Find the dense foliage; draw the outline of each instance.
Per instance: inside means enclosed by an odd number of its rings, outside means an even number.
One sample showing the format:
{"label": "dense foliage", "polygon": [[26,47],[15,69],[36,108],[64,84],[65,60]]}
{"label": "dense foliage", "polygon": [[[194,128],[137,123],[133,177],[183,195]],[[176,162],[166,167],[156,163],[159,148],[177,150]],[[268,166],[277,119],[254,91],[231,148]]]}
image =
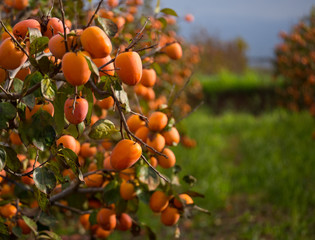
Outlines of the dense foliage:
{"label": "dense foliage", "polygon": [[[178,226],[180,219],[190,217],[195,210],[207,212],[194,204],[193,198],[203,196],[190,189],[197,179],[187,174],[182,180],[178,177],[181,167],[170,147],[178,145],[181,138],[175,124],[189,114],[202,99],[201,86],[197,81],[190,81],[194,66],[199,60],[200,49],[185,42],[176,35],[176,12],[168,8],[161,9],[159,0],[153,9],[149,1],[134,0],[122,1],[114,0],[100,1],[94,6],[92,2],[74,1],[47,1],[7,0],[0,6],[3,13],[1,22],[2,30],[0,49],[0,130],[0,183],[0,239],[60,239],[56,230],[63,228],[61,219],[75,219],[79,224],[67,227],[77,229],[83,235],[106,239],[113,231],[131,231],[134,236],[146,234],[152,239],[156,238],[149,225],[137,217],[139,203],[143,202],[159,215],[161,222],[167,226]],[[183,144],[192,148],[196,143],[185,136]],[[179,232],[177,227],[175,232],[178,237]]]}

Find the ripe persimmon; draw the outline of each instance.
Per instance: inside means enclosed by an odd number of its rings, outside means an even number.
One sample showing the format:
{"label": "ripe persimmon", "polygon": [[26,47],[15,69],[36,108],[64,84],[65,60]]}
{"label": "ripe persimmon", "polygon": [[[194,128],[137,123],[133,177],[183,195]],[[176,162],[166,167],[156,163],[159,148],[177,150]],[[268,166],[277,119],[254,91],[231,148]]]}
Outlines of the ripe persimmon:
{"label": "ripe persimmon", "polygon": [[150,164],[154,167],[156,168],[158,164],[158,162],[156,158],[157,157],[151,156],[150,159]]}
{"label": "ripe persimmon", "polygon": [[103,174],[97,173],[93,174],[92,174],[88,176],[84,177],[84,181],[85,181],[87,187],[99,187],[103,184],[104,180],[104,178]]}
{"label": "ripe persimmon", "polygon": [[[66,53],[66,49],[64,41],[64,37],[59,34],[55,34],[57,35],[52,36],[49,41],[48,43],[48,47],[51,53],[58,59],[62,59],[65,53]],[[73,36],[68,36],[67,39],[67,45],[69,50],[71,50],[72,46],[77,45],[76,41],[77,37]]]}
{"label": "ripe persimmon", "polygon": [[142,149],[140,145],[132,140],[124,139],[117,143],[112,152],[110,160],[112,167],[117,170],[122,170],[130,167],[137,162],[139,158],[140,158],[142,153]]}
{"label": "ripe persimmon", "polygon": [[111,233],[112,232],[108,230],[104,230],[102,227],[98,226],[95,231],[95,236],[98,238],[102,239],[106,239]]}
{"label": "ripe persimmon", "polygon": [[149,129],[153,131],[157,131],[158,132],[162,130],[166,127],[168,120],[168,118],[166,114],[158,111],[153,113],[152,113],[148,119],[149,123],[148,124]]}
{"label": "ripe persimmon", "polygon": [[63,56],[62,61],[62,70],[67,81],[69,83],[74,86],[78,86],[83,85],[89,80],[91,73],[86,59],[85,58],[86,55],[82,52],[80,52],[80,51],[76,53],[72,52],[68,52]]}
{"label": "ripe persimmon", "polygon": [[87,158],[95,156],[97,152],[97,148],[95,146],[91,146],[91,144],[89,143],[84,143],[81,145],[80,154],[81,156],[85,158]]}
{"label": "ripe persimmon", "polygon": [[[88,112],[88,102],[86,99],[79,97],[75,98],[69,98],[65,101],[64,108],[65,117],[70,123],[74,124],[78,124],[84,121]],[[74,107],[74,112],[73,110]],[[74,102],[75,100],[75,104]]]}
{"label": "ripe persimmon", "polygon": [[56,141],[57,145],[63,144],[63,147],[70,149],[74,152],[76,152],[77,145],[76,140],[73,136],[69,135],[64,135],[62,136]]}
{"label": "ripe persimmon", "polygon": [[60,33],[64,34],[64,30],[62,21],[59,19],[55,17],[51,18],[50,18],[47,24],[47,28],[43,35],[48,37],[49,38],[50,38],[55,35]]}
{"label": "ripe persimmon", "polygon": [[23,219],[18,219],[17,222],[18,226],[22,229],[22,233],[25,234],[29,234],[31,232],[31,228],[27,225]]}
{"label": "ripe persimmon", "polygon": [[135,169],[133,168],[129,168],[125,169],[119,172],[119,177],[124,180],[127,181],[134,180],[135,178]]}
{"label": "ripe persimmon", "polygon": [[166,209],[169,203],[169,198],[164,192],[157,190],[151,196],[149,201],[149,205],[152,211],[155,212],[161,212]]}
{"label": "ripe persimmon", "polygon": [[20,137],[19,134],[13,131],[12,131],[9,136],[9,138],[12,144],[17,145],[22,145],[22,142]]}
{"label": "ripe persimmon", "polygon": [[14,42],[10,39],[12,38],[8,38],[1,42],[0,49],[0,67],[5,68],[3,69],[11,70],[15,69],[19,67],[27,60],[27,56],[25,55],[23,51],[16,47]]}
{"label": "ripe persimmon", "polygon": [[[114,64],[113,62],[103,67],[100,71],[100,76],[105,76],[107,75],[114,76],[115,73]],[[98,68],[104,65],[110,61],[111,61],[112,57],[109,55],[103,58],[94,58],[92,59],[95,64]]]}
{"label": "ripe persimmon", "polygon": [[180,44],[176,42],[176,43],[171,44],[165,47],[165,51],[168,56],[169,57],[174,60],[177,60],[181,58],[182,56],[182,48]]}
{"label": "ripe persimmon", "polygon": [[110,156],[106,156],[108,157],[105,157],[103,164],[104,169],[107,170],[114,170],[112,166],[111,165],[110,160]]}
{"label": "ripe persimmon", "polygon": [[127,120],[127,124],[129,128],[130,131],[134,133],[140,128],[140,127],[145,125],[145,121],[142,120],[139,115],[131,115]]}
{"label": "ripe persimmon", "polygon": [[123,213],[118,217],[118,221],[116,227],[116,228],[121,231],[128,231],[132,226],[132,219],[128,214],[124,213]]}
{"label": "ripe persimmon", "polygon": [[146,87],[153,87],[156,81],[156,73],[154,69],[143,69],[142,73],[142,77],[140,81],[140,83]]}
{"label": "ripe persimmon", "polygon": [[144,142],[148,141],[147,140],[147,136],[148,138],[149,131],[148,127],[144,126],[140,126],[142,127],[139,127],[135,133],[135,136],[142,140]]}
{"label": "ripe persimmon", "polygon": [[20,80],[24,81],[27,75],[31,74],[31,71],[29,67],[25,68],[23,68],[19,70],[15,77],[15,78],[19,78]]}
{"label": "ripe persimmon", "polygon": [[45,103],[40,103],[35,105],[31,111],[27,106],[26,109],[25,114],[26,120],[30,120],[33,115],[38,111],[41,109],[42,110],[48,112],[53,118],[54,114],[54,107],[52,103],[47,101],[43,102]]}
{"label": "ripe persimmon", "polygon": [[165,140],[163,136],[159,133],[154,133],[156,134],[148,134],[148,137],[146,141],[147,145],[151,147],[160,152],[162,151],[165,146]]}
{"label": "ripe persimmon", "polygon": [[100,28],[96,26],[90,26],[83,31],[80,38],[82,45],[85,51],[89,52],[91,54],[92,58],[102,58],[106,57],[111,53],[112,49],[112,44],[110,40],[103,30]]}
{"label": "ripe persimmon", "polygon": [[185,16],[185,20],[188,22],[193,22],[194,20],[194,16],[191,14],[186,14]]}
{"label": "ripe persimmon", "polygon": [[113,97],[110,96],[101,100],[97,101],[97,105],[103,109],[109,109],[113,107],[114,105],[114,101]]}
{"label": "ripe persimmon", "polygon": [[180,209],[184,207],[183,206],[182,202],[180,202],[183,201],[186,205],[193,204],[194,202],[192,198],[187,194],[183,193],[184,194],[179,194],[178,198],[179,197],[181,200],[182,201],[179,200],[176,198],[174,199],[174,203],[175,207]]}
{"label": "ripe persimmon", "polygon": [[115,65],[116,71],[119,77],[122,81],[124,83],[131,86],[136,85],[140,80],[142,76],[142,62],[140,56],[137,52],[123,52],[116,57],[115,61]]}
{"label": "ripe persimmon", "polygon": [[162,134],[164,136],[166,144],[170,146],[175,145],[177,145],[180,141],[180,135],[178,131],[175,127],[172,127],[172,128],[166,131],[163,131]]}
{"label": "ripe persimmon", "polygon": [[130,200],[134,198],[136,196],[135,189],[134,185],[132,183],[125,181],[123,181],[120,186],[120,195],[122,199],[126,200]]}
{"label": "ripe persimmon", "polygon": [[3,217],[6,218],[11,218],[17,213],[17,209],[14,205],[10,204],[7,204],[2,207],[0,212]]}
{"label": "ripe persimmon", "polygon": [[113,8],[117,6],[118,6],[119,2],[118,0],[107,0],[107,2],[108,6]]}
{"label": "ripe persimmon", "polygon": [[144,99],[148,101],[151,101],[155,99],[155,93],[153,89],[154,88],[147,88],[146,92],[143,96]]}
{"label": "ripe persimmon", "polygon": [[12,7],[16,9],[17,10],[22,10],[26,8],[28,4],[28,0],[13,0],[12,3]]}
{"label": "ripe persimmon", "polygon": [[89,220],[90,214],[86,213],[88,214],[84,214],[79,217],[79,220],[82,225],[83,226],[85,230],[89,230],[90,228],[90,224]]}
{"label": "ripe persimmon", "polygon": [[174,153],[173,152],[173,151],[168,148],[166,148],[161,152],[167,156],[167,158],[166,158],[163,156],[159,155],[158,158],[158,162],[161,167],[166,169],[174,166],[176,162],[176,158]]}
{"label": "ripe persimmon", "polygon": [[37,20],[33,19],[25,19],[27,20],[23,20],[14,25],[13,30],[12,28],[13,33],[16,38],[24,40],[28,33],[28,28],[34,28],[39,30],[40,32],[41,28],[40,24]]}
{"label": "ripe persimmon", "polygon": [[1,68],[0,69],[0,84],[6,80],[8,76],[7,71],[5,69]]}
{"label": "ripe persimmon", "polygon": [[167,226],[171,226],[175,225],[178,221],[180,217],[180,215],[177,209],[172,207],[168,207],[161,213],[161,217],[160,218],[162,223]]}
{"label": "ripe persimmon", "polygon": [[103,208],[98,212],[97,217],[97,223],[105,230],[113,230],[116,226],[116,215],[115,211],[112,210],[107,208]]}

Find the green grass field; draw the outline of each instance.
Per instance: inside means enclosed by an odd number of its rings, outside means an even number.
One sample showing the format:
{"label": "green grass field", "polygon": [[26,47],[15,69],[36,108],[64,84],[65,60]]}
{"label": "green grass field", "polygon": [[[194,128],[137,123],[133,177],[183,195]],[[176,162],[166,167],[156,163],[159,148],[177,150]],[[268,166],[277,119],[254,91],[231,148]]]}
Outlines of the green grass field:
{"label": "green grass field", "polygon": [[212,216],[198,214],[192,228],[184,230],[186,238],[198,237],[202,239],[209,239],[205,236],[212,236],[212,239],[315,239],[315,220],[314,216],[315,198],[315,141],[310,137],[314,127],[314,120],[306,113],[293,114],[282,110],[276,110],[256,117],[245,113],[226,113],[220,116],[213,116],[203,109],[192,115],[182,123],[187,126],[189,135],[197,140],[198,146],[191,151],[182,147],[174,148],[178,161],[183,167],[183,174],[192,174],[199,179],[193,190],[206,194],[206,198],[195,199],[200,206],[207,208],[212,212]]}
{"label": "green grass field", "polygon": [[221,70],[218,74],[214,75],[197,75],[197,77],[200,81],[206,94],[211,94],[218,93],[231,90],[236,91],[247,91],[264,88],[272,88],[276,86],[281,86],[283,83],[283,79],[280,78],[274,79],[270,73],[262,72],[256,70],[252,70],[248,69],[242,74],[238,74],[230,72],[226,70]]}

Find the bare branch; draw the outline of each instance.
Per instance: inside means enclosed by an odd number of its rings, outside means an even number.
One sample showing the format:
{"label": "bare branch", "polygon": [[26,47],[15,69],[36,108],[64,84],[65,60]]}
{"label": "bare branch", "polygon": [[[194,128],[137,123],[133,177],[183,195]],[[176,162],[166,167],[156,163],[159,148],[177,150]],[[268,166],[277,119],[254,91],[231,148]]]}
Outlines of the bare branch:
{"label": "bare branch", "polygon": [[58,202],[54,202],[53,205],[57,206],[64,209],[68,210],[75,213],[80,214],[78,215],[88,214],[92,212],[92,210],[84,211],[83,211],[79,209],[68,206],[65,205]]}
{"label": "bare branch", "polygon": [[132,40],[130,44],[126,47],[125,52],[127,52],[132,48],[140,41],[143,36],[142,34],[147,24],[150,20],[150,18],[148,17],[145,22],[142,28],[141,29]]}
{"label": "bare branch", "polygon": [[157,170],[155,169],[145,157],[144,155],[141,155],[141,157],[152,170],[161,178],[167,182],[170,183],[170,180],[168,179]]}
{"label": "bare branch", "polygon": [[67,35],[66,31],[65,18],[65,13],[63,5],[62,0],[59,0],[60,9],[62,14],[62,20],[64,32],[63,35],[64,33],[64,41],[66,52],[70,51],[69,50],[67,42]]}
{"label": "bare branch", "polygon": [[95,16],[99,10],[103,1],[104,0],[101,0],[98,4],[98,5],[94,13],[90,19],[88,23],[85,28],[89,27],[91,24]]}
{"label": "bare branch", "polygon": [[28,59],[29,57],[29,56],[27,52],[26,51],[16,39],[8,30],[4,24],[2,20],[0,20],[0,24],[1,24],[5,31],[6,32],[10,35],[11,39],[15,42],[21,51],[23,51],[23,52],[27,57]]}

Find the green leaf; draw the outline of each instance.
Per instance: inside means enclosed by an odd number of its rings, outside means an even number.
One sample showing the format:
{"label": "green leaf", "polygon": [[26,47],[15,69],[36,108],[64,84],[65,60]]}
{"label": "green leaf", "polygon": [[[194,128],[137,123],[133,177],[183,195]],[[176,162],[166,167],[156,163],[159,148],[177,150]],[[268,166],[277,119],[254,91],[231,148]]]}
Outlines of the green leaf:
{"label": "green leaf", "polygon": [[35,38],[32,42],[31,40],[30,49],[30,55],[32,55],[36,54],[40,52],[43,52],[47,47],[48,49],[48,46],[49,38],[45,36],[43,37],[39,37]]}
{"label": "green leaf", "polygon": [[43,151],[50,148],[54,144],[56,136],[56,131],[55,133],[54,124],[55,126],[54,120],[50,114],[41,109],[32,116],[31,121],[25,122],[20,122],[19,128],[19,132],[21,136],[23,142],[26,146],[31,143],[40,150]]}
{"label": "green leaf", "polygon": [[45,226],[52,226],[56,224],[57,223],[57,219],[52,215],[50,215],[44,212],[41,212],[40,216],[38,221],[40,221],[38,222]]}
{"label": "green leaf", "polygon": [[7,158],[6,151],[2,148],[0,146],[0,170],[1,172],[4,168],[6,164]]}
{"label": "green leaf", "polygon": [[88,100],[88,112],[85,120],[88,126],[90,124],[91,120],[92,113],[94,102],[93,94],[91,89],[85,87],[83,90],[83,95],[87,96],[86,97],[87,102]]}
{"label": "green leaf", "polygon": [[158,75],[160,75],[162,72],[162,70],[159,64],[157,63],[153,63],[152,66],[154,70],[155,70]]}
{"label": "green leaf", "polygon": [[154,13],[157,14],[160,12],[160,0],[157,0],[157,3],[155,8]]}
{"label": "green leaf", "polygon": [[117,132],[118,131],[115,127],[115,126],[110,120],[104,119],[100,119],[93,125],[89,134],[89,137],[93,139],[98,140],[106,138],[110,136],[113,132]]}
{"label": "green leaf", "polygon": [[22,229],[18,226],[14,226],[12,229],[12,233],[17,237],[19,238],[17,239],[22,239],[23,237]]}
{"label": "green leaf", "polygon": [[70,167],[75,175],[82,181],[83,181],[83,177],[82,173],[79,168],[78,156],[70,149],[66,148],[61,148],[58,152],[57,158],[58,157],[64,159],[65,163]]}
{"label": "green leaf", "polygon": [[9,121],[15,118],[17,111],[15,107],[10,103],[6,102],[1,102],[0,105],[0,129],[5,129],[9,127]]}
{"label": "green leaf", "polygon": [[118,31],[118,27],[117,26],[112,20],[105,18],[99,17],[99,16],[95,18],[95,22],[96,26],[100,27],[110,38],[114,37]]}
{"label": "green leaf", "polygon": [[31,43],[35,40],[41,37],[42,37],[41,31],[39,29],[35,28],[28,28],[30,43]]}
{"label": "green leaf", "polygon": [[46,238],[45,234],[46,236],[47,234],[47,238],[44,239],[56,240],[62,240],[62,238],[57,234],[53,232],[46,230],[43,231],[42,232],[41,230],[40,235],[38,239],[43,239],[45,236]]}
{"label": "green leaf", "polygon": [[43,211],[46,211],[47,210],[49,205],[49,201],[46,194],[40,191],[37,187],[33,187],[34,192],[35,196],[36,199],[40,207]]}
{"label": "green leaf", "polygon": [[21,168],[21,163],[17,157],[17,153],[13,149],[9,147],[1,146],[1,149],[5,150],[6,154],[6,167],[7,167],[13,171],[16,172],[20,170]]}
{"label": "green leaf", "polygon": [[25,222],[30,228],[35,235],[39,234],[37,232],[37,224],[31,219],[26,216],[22,216],[22,218]]}
{"label": "green leaf", "polygon": [[184,181],[191,186],[193,186],[197,181],[197,180],[194,176],[190,175],[185,175],[183,178]]}
{"label": "green leaf", "polygon": [[54,114],[54,118],[56,125],[56,130],[57,134],[60,134],[64,128],[65,124],[64,113],[64,105],[67,98],[67,94],[63,92],[58,92],[53,103],[55,111]]}
{"label": "green leaf", "polygon": [[[25,78],[22,92],[24,93],[31,87],[40,82],[43,78],[42,74],[39,72],[37,71],[30,74]],[[40,89],[38,89],[33,93],[35,97],[42,97]]]}
{"label": "green leaf", "polygon": [[175,13],[177,12],[172,9],[168,8],[165,8],[160,11],[161,12],[165,14],[170,15],[177,17],[178,17],[177,13]]}
{"label": "green leaf", "polygon": [[116,205],[115,206],[115,211],[118,216],[120,214],[126,212],[128,201],[124,200],[125,199],[120,199]]}
{"label": "green leaf", "polygon": [[41,91],[43,96],[47,99],[52,101],[56,98],[55,97],[57,90],[56,84],[53,83],[52,80],[48,78],[44,78],[41,82]]}
{"label": "green leaf", "polygon": [[121,104],[122,107],[124,108],[125,112],[130,112],[131,110],[130,108],[129,101],[127,93],[123,90],[119,91],[115,91],[115,94],[117,98]]}
{"label": "green leaf", "polygon": [[90,57],[86,56],[85,57],[85,58],[88,64],[89,68],[93,74],[94,74],[98,77],[97,78],[99,77],[99,72],[98,68],[95,63],[94,63]]}
{"label": "green leaf", "polygon": [[98,212],[97,211],[93,211],[90,215],[89,218],[90,226],[92,226],[98,224],[97,221],[97,214]]}
{"label": "green leaf", "polygon": [[56,178],[54,174],[49,168],[45,167],[39,167],[41,168],[36,168],[34,172],[33,173],[33,179],[35,183],[35,184],[39,190],[47,194],[48,194],[55,188],[56,184]]}
{"label": "green leaf", "polygon": [[10,236],[9,235],[9,233],[7,227],[4,223],[5,222],[3,218],[1,216],[0,218],[0,239],[10,239],[6,237]]}
{"label": "green leaf", "polygon": [[105,187],[103,191],[103,198],[105,203],[108,204],[117,203],[120,199],[120,186],[118,182],[119,181],[114,180],[105,186]]}
{"label": "green leaf", "polygon": [[160,179],[158,175],[156,174],[154,170],[152,170],[149,166],[145,165],[144,165],[140,167],[138,174],[139,181],[147,185],[149,190],[150,191],[154,190],[158,187],[160,183]]}
{"label": "green leaf", "polygon": [[18,93],[22,91],[23,87],[23,83],[24,85],[23,81],[17,78],[14,78],[13,83],[13,87],[15,91],[16,92]]}
{"label": "green leaf", "polygon": [[22,98],[23,103],[25,103],[29,108],[33,108],[35,106],[36,102],[36,100],[34,94],[30,94]]}
{"label": "green leaf", "polygon": [[167,22],[165,18],[161,17],[157,19],[161,22],[163,30],[167,25]]}

